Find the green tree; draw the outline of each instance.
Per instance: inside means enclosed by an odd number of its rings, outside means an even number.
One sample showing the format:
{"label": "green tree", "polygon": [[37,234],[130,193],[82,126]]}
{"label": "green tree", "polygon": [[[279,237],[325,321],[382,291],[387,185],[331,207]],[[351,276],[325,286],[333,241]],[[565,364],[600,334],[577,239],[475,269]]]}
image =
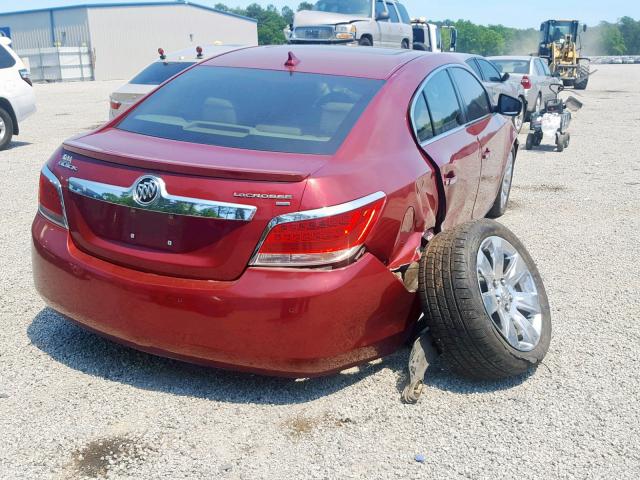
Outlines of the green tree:
{"label": "green tree", "polygon": [[314,5],[314,4],[309,2],[303,1],[305,2],[301,2],[298,6],[297,11],[306,10],[312,10]]}
{"label": "green tree", "polygon": [[618,24],[619,31],[624,41],[628,54],[640,54],[640,21],[637,21],[630,17],[626,16],[621,18]]}
{"label": "green tree", "polygon": [[627,50],[624,37],[617,25],[605,23],[601,24],[601,33],[602,45],[605,55],[621,55],[625,54]]}
{"label": "green tree", "polygon": [[294,12],[290,7],[286,6],[284,6],[281,10],[281,14],[286,23],[290,25],[291,24],[293,23],[294,13]]}

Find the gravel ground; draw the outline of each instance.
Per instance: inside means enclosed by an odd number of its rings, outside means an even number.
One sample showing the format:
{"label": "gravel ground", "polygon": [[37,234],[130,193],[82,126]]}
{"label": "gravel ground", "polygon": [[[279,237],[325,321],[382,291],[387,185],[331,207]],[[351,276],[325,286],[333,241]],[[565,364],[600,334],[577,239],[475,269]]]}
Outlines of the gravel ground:
{"label": "gravel ground", "polygon": [[[23,125],[24,132],[10,150],[1,153],[0,223],[1,268],[0,337],[0,478],[218,478],[222,479],[341,478],[638,478],[640,474],[640,361],[640,244],[640,163],[638,159],[638,127],[640,120],[640,65],[599,66],[599,70],[582,96],[585,107],[574,120],[572,146],[560,155],[547,146],[532,152],[521,151],[516,167],[511,209],[502,221],[518,234],[539,264],[552,304],[554,331],[551,348],[543,366],[529,377],[496,383],[472,383],[456,378],[438,363],[428,371],[426,392],[417,406],[405,406],[398,400],[408,350],[350,372],[323,379],[299,382],[211,370],[143,354],[111,343],[69,324],[44,306],[31,284],[29,226],[35,211],[38,173],[43,162],[64,138],[106,120],[107,96],[117,82],[37,85],[39,113]],[[424,464],[414,461],[415,454],[424,454]]]}

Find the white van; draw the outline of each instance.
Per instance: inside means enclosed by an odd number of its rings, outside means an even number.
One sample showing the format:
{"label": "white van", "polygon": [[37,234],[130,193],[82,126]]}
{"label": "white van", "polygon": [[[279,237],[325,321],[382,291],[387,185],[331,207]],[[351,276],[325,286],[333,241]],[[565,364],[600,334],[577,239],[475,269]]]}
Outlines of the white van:
{"label": "white van", "polygon": [[20,59],[11,48],[11,41],[8,37],[0,36],[0,150],[7,148],[11,141],[13,136],[18,134],[23,120],[36,111],[35,97],[29,73]]}

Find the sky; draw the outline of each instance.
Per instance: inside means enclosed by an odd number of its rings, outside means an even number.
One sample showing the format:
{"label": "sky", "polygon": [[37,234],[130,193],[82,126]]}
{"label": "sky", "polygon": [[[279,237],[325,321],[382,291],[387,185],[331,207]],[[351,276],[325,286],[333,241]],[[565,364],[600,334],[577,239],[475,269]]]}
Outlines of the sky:
{"label": "sky", "polygon": [[[613,22],[623,16],[629,16],[640,20],[640,0],[632,0],[510,0],[403,0],[411,16],[425,16],[431,20],[464,19],[480,24],[502,24],[508,26],[522,28],[533,27],[537,28],[543,20],[551,18],[576,18],[590,25],[596,25],[602,20]],[[4,12],[75,4],[129,2],[133,0],[0,0],[0,13]],[[211,6],[219,2],[224,3],[231,7],[242,6],[255,2],[265,6],[270,3],[280,7],[287,5],[295,9],[300,0],[193,0],[193,2]]]}

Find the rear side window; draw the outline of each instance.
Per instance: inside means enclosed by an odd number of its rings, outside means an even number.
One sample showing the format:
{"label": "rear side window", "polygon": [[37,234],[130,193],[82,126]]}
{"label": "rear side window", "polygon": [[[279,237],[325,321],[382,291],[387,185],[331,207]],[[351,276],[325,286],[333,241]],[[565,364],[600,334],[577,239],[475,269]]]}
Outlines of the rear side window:
{"label": "rear side window", "polygon": [[390,17],[390,21],[394,23],[400,23],[398,15],[393,3],[389,2],[387,2],[387,9],[389,13]]}
{"label": "rear side window", "polygon": [[540,60],[541,63],[545,74],[547,76],[551,76],[551,73],[547,63],[545,63],[545,61]]}
{"label": "rear side window", "polygon": [[16,60],[13,57],[4,47],[0,45],[0,68],[7,68],[12,67],[16,64]]}
{"label": "rear side window", "polygon": [[431,119],[423,93],[420,93],[416,101],[413,114],[413,121],[416,133],[417,136],[420,142],[424,142],[432,138],[434,135]]}
{"label": "rear side window", "polygon": [[452,82],[446,69],[438,72],[429,80],[425,86],[424,92],[431,115],[434,135],[439,135],[464,124],[464,120]]}
{"label": "rear side window", "polygon": [[409,14],[403,4],[397,3],[396,5],[402,22],[406,24],[410,24],[411,20]]}
{"label": "rear side window", "polygon": [[154,85],[158,85],[185,69],[194,64],[196,62],[154,62],[147,67],[134,77],[129,83],[135,84]]}
{"label": "rear side window", "polygon": [[199,66],[179,76],[152,94],[120,122],[117,128],[139,134],[187,142],[253,150],[316,154],[334,154],[366,107],[385,82],[380,80],[306,73],[238,68]]}
{"label": "rear side window", "polygon": [[477,62],[482,72],[482,76],[486,81],[493,82],[501,82],[501,75],[498,69],[488,61],[478,58]]}
{"label": "rear side window", "polygon": [[473,58],[470,58],[465,62],[474,72],[479,78],[483,78],[480,70],[477,64]]}
{"label": "rear side window", "polygon": [[461,95],[466,111],[467,121],[471,122],[492,113],[492,109],[486,92],[480,82],[467,71],[461,68],[452,68],[450,71]]}

